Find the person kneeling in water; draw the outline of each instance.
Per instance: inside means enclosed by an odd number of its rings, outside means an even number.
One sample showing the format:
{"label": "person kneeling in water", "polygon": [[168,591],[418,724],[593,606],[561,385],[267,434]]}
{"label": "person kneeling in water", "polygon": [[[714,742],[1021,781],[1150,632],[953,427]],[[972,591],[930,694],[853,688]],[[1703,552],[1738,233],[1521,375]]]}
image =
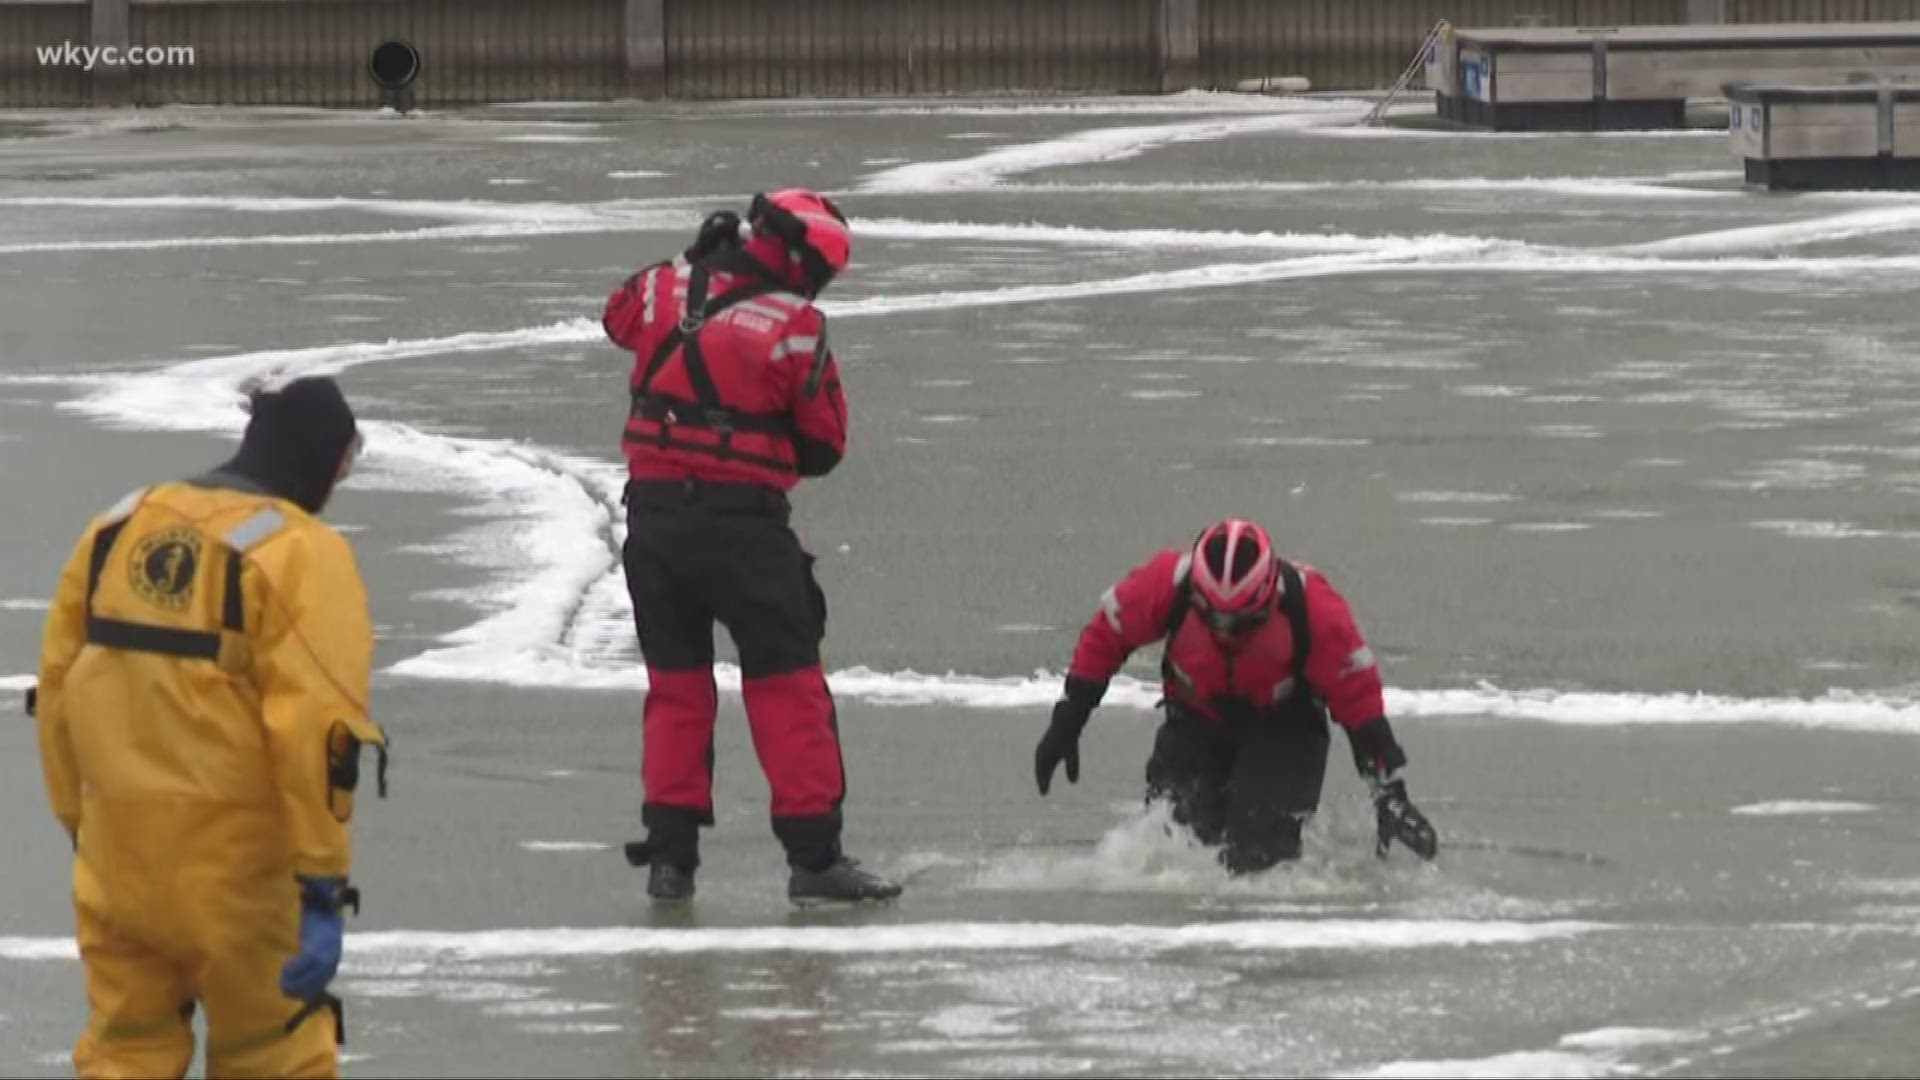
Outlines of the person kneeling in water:
{"label": "person kneeling in water", "polygon": [[1359,771],[1370,786],[1377,817],[1377,851],[1383,856],[1394,839],[1430,861],[1439,847],[1434,829],[1409,800],[1400,773],[1408,761],[1385,715],[1380,671],[1342,596],[1317,569],[1277,555],[1266,530],[1249,520],[1227,519],[1205,529],[1190,550],[1161,550],[1107,591],[1079,638],[1063,691],[1035,754],[1036,782],[1043,797],[1062,763],[1070,783],[1079,780],[1078,739],[1113,677],[1136,649],[1165,638],[1162,672],[1165,717],[1146,768],[1147,798],[1169,801],[1174,818],[1208,846],[1220,845],[1220,861],[1233,873],[1255,872],[1300,857],[1302,828],[1319,806],[1329,746],[1328,714],[1346,731]]}

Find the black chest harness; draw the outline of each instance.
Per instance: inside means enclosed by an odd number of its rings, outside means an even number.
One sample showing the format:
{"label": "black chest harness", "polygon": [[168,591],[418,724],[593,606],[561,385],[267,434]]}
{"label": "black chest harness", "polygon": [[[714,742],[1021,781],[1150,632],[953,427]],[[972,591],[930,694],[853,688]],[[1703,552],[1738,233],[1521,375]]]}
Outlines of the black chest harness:
{"label": "black chest harness", "polygon": [[[715,317],[738,304],[780,290],[779,285],[759,277],[719,297],[709,300],[710,271],[704,266],[694,266],[689,277],[682,318],[655,349],[631,395],[630,418],[658,424],[658,432],[651,438],[659,447],[710,453],[722,459],[737,459],[786,472],[797,471],[792,460],[740,450],[731,443],[735,431],[791,440],[796,432],[792,419],[785,413],[745,411],[725,405],[705,361],[700,342],[701,330]],[[652,391],[652,382],[677,350],[696,399],[692,401]],[[675,427],[710,430],[717,434],[717,444],[673,438]]]}

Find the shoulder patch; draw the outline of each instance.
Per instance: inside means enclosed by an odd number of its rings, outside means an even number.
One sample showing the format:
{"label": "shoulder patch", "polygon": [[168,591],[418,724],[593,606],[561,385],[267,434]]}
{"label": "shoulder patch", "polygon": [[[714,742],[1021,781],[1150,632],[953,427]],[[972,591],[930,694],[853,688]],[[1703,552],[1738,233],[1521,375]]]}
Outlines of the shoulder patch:
{"label": "shoulder patch", "polygon": [[203,560],[203,540],[199,530],[190,526],[177,524],[166,526],[137,538],[128,566],[131,587],[135,596],[155,607],[172,612],[184,611],[191,603],[196,582]]}

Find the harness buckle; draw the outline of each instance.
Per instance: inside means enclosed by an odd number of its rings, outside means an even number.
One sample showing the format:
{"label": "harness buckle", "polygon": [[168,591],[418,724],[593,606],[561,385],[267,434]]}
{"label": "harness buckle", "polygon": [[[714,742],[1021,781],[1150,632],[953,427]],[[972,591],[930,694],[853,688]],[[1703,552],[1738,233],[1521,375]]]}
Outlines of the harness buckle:
{"label": "harness buckle", "polygon": [[678,327],[682,334],[689,335],[697,333],[704,324],[704,318],[694,312],[685,312],[679,322]]}
{"label": "harness buckle", "polygon": [[705,422],[718,436],[717,456],[722,460],[729,460],[733,455],[732,438],[734,431],[734,412],[724,407],[709,407],[704,410]]}

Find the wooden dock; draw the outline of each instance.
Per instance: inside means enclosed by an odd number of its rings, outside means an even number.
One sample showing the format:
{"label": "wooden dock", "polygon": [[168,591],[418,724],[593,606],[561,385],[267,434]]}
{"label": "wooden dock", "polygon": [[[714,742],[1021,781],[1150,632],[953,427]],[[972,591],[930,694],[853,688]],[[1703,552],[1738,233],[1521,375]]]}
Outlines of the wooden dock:
{"label": "wooden dock", "polygon": [[1688,100],[1724,98],[1728,84],[1834,86],[1856,81],[1920,80],[1920,22],[1881,23],[1694,25],[1620,27],[1456,29],[1442,38],[1428,56],[1427,85],[1435,89],[1438,115],[1463,126],[1501,131],[1670,129],[1684,127]]}
{"label": "wooden dock", "polygon": [[1883,84],[1847,86],[1736,86],[1728,88],[1730,146],[1743,161],[1747,182],[1775,190],[1920,190],[1920,87]]}

